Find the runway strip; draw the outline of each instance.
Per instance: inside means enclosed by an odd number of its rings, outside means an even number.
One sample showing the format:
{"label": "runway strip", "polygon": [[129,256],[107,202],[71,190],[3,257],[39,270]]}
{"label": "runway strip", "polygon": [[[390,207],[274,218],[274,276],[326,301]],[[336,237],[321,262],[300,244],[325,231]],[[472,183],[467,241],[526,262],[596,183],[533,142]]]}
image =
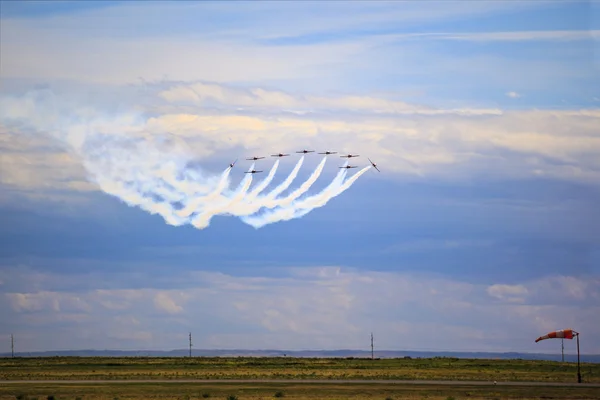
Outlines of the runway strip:
{"label": "runway strip", "polygon": [[492,381],[451,381],[429,380],[321,380],[315,379],[311,380],[305,379],[154,379],[144,379],[118,380],[113,380],[4,380],[0,380],[0,384],[58,384],[62,385],[67,384],[138,384],[142,383],[151,384],[184,383],[209,384],[255,384],[259,383],[288,384],[386,384],[409,385],[430,385],[453,386],[541,386],[566,387],[600,387],[600,383],[555,382],[531,382],[509,381],[500,381],[496,383]]}

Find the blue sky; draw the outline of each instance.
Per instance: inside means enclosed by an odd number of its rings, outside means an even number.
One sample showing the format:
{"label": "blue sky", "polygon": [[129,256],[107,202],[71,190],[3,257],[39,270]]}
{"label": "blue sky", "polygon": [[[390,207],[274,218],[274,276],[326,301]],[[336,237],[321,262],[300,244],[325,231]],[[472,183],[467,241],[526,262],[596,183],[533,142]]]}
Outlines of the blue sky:
{"label": "blue sky", "polygon": [[[533,340],[548,331],[571,327],[582,333],[583,352],[600,353],[600,212],[600,144],[599,5],[592,2],[147,2],[2,2],[0,117],[0,303],[0,339],[15,334],[19,351],[83,348],[158,349],[185,347],[188,331],[193,331],[197,348],[368,349],[371,330],[382,349],[560,352],[559,342]],[[337,155],[329,156],[320,176],[299,199],[279,202],[268,224],[256,229],[246,219],[221,213],[249,214],[253,204],[272,204],[263,195],[234,201],[235,191],[251,163],[244,158],[306,149],[359,153],[347,178],[374,159],[382,173],[369,169],[339,195],[327,188],[343,161]],[[315,170],[323,156],[308,153],[295,181],[280,196],[287,200]],[[265,194],[285,180],[301,157],[283,158]],[[225,167],[239,157],[230,174],[230,190],[214,195]],[[179,206],[216,214],[209,222],[187,218]],[[270,157],[255,164],[261,170],[248,191],[266,177],[274,161]],[[305,215],[289,219],[295,213],[319,205]]]}

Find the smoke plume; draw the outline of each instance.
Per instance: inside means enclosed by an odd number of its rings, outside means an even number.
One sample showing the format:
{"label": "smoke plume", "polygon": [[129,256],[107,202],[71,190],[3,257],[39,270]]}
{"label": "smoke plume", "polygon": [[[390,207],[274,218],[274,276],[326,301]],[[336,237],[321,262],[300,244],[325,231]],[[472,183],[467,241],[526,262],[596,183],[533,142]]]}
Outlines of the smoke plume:
{"label": "smoke plume", "polygon": [[199,229],[209,227],[212,217],[219,215],[236,216],[247,224],[257,228],[273,223],[302,217],[347,190],[370,166],[364,168],[346,180],[347,169],[341,169],[332,181],[319,193],[308,195],[311,188],[323,172],[327,159],[326,155],[306,180],[288,194],[281,196],[294,182],[305,159],[303,154],[288,176],[279,184],[269,191],[269,187],[276,177],[279,159],[271,167],[266,177],[251,189],[255,167],[253,163],[237,187],[231,189],[231,173],[237,166],[226,168],[219,176],[198,168],[198,160],[183,141],[176,136],[164,133],[150,132],[147,128],[147,118],[141,114],[130,113],[110,118],[98,111],[59,101],[50,91],[37,91],[20,98],[0,97],[0,122],[7,127],[22,132],[50,135],[81,160],[89,179],[105,193],[118,198],[128,205],[162,217],[166,223],[175,226],[190,224]]}

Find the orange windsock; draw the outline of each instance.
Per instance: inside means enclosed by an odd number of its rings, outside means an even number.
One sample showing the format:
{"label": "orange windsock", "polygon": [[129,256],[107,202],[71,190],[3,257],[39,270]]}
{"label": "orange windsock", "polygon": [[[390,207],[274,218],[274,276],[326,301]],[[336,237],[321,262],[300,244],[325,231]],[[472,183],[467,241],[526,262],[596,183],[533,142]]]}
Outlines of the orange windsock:
{"label": "orange windsock", "polygon": [[559,330],[551,332],[545,335],[541,336],[535,340],[536,343],[542,340],[552,338],[556,338],[573,339],[574,335],[578,334],[571,329],[565,329],[563,330]]}

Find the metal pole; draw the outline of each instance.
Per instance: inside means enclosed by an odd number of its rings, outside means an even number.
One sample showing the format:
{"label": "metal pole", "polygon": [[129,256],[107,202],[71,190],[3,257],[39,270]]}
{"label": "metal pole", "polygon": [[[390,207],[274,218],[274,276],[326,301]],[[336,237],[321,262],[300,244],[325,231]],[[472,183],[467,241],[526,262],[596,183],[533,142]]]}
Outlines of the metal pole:
{"label": "metal pole", "polygon": [[577,363],[577,367],[578,383],[580,383],[582,382],[580,369],[580,356],[579,337],[579,333],[577,333],[577,358],[578,356]]}
{"label": "metal pole", "polygon": [[12,333],[11,336],[11,357],[14,358],[14,338]]}
{"label": "metal pole", "polygon": [[372,361],[374,358],[374,352],[373,339],[373,335],[371,332],[371,347]]}
{"label": "metal pole", "polygon": [[561,341],[562,358],[562,362],[564,363],[564,338],[562,338]]}
{"label": "metal pole", "polygon": [[191,356],[192,350],[192,342],[191,331],[189,334],[189,357],[191,358],[192,354]]}

